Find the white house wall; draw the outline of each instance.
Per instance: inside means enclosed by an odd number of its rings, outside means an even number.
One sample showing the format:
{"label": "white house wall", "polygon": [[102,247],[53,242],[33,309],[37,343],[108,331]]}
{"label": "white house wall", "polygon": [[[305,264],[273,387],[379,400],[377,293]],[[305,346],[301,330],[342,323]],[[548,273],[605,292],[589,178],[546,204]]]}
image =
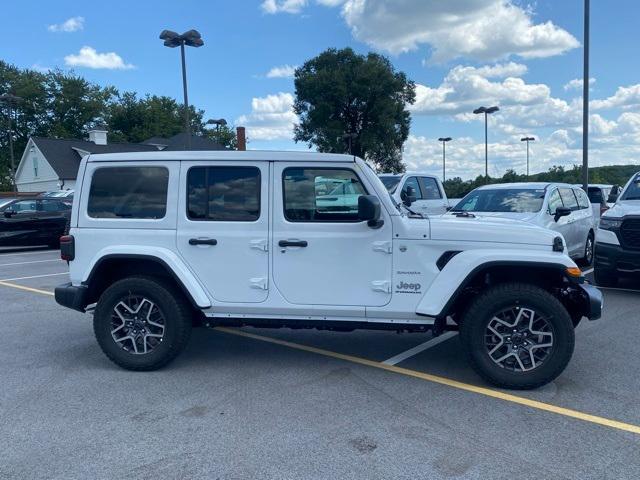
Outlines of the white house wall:
{"label": "white house wall", "polygon": [[[51,190],[59,190],[59,179],[56,173],[44,156],[32,140],[29,140],[19,164],[16,173],[16,184],[19,192],[37,192]],[[38,172],[36,177],[33,165],[34,158],[37,158]],[[66,182],[64,189],[73,188],[67,185],[72,182]]]}

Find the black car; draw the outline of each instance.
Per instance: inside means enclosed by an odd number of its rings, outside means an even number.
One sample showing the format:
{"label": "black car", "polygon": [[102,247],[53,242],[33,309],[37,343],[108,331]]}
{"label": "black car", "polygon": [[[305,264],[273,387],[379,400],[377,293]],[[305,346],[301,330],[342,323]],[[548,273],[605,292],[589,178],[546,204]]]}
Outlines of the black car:
{"label": "black car", "polygon": [[23,246],[46,245],[56,248],[59,244],[59,238],[64,232],[71,213],[71,205],[59,199],[51,198],[19,198],[0,206],[0,246]]}

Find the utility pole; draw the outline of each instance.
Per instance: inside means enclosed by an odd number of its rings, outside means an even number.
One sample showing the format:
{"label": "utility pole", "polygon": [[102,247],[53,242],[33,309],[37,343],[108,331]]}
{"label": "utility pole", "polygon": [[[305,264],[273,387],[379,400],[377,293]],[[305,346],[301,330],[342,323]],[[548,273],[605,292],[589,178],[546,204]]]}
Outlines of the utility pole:
{"label": "utility pole", "polygon": [[582,175],[583,191],[588,192],[589,175],[588,168],[589,163],[588,146],[589,124],[589,75],[590,20],[590,0],[584,0],[584,56],[583,65],[584,69],[583,76],[583,135],[582,158],[583,162],[582,169]]}
{"label": "utility pole", "polygon": [[22,98],[9,93],[7,94],[0,95],[0,102],[8,106],[8,133],[10,157],[10,166],[11,170],[10,174],[13,191],[17,193],[17,187],[15,179],[15,163],[13,139],[13,129],[12,114],[16,111],[16,107],[19,102],[23,100]]}

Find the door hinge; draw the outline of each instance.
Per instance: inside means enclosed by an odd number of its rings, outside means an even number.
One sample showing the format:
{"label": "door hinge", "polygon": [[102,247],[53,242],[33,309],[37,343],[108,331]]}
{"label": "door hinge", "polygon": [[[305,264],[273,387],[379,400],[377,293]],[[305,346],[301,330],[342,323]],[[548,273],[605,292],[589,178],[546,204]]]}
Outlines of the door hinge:
{"label": "door hinge", "polygon": [[250,243],[250,248],[262,251],[268,251],[268,243],[267,239],[258,239],[256,240],[252,240],[248,243]]}
{"label": "door hinge", "polygon": [[373,281],[371,282],[372,288],[373,291],[385,293],[390,293],[392,292],[391,287],[391,282],[389,281],[384,280],[381,280],[377,281]]}
{"label": "door hinge", "polygon": [[392,243],[389,241],[375,241],[377,242],[373,242],[373,251],[381,252],[389,254],[393,253],[392,252]]}
{"label": "door hinge", "polygon": [[250,287],[254,289],[267,290],[268,290],[268,282],[266,277],[260,277],[258,278],[251,278],[250,281]]}

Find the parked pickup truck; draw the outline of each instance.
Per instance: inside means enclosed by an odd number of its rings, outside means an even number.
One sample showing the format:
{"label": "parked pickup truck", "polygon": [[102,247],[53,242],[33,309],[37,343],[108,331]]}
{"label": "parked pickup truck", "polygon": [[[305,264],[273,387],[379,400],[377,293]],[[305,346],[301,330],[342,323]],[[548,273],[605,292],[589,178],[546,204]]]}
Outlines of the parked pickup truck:
{"label": "parked pickup truck", "polygon": [[402,174],[393,174],[387,173],[378,175],[380,179],[391,195],[396,203],[400,203],[405,201],[411,197],[412,209],[413,211],[428,215],[437,215],[445,213],[448,209],[450,205],[442,183],[439,178],[433,175],[416,172],[409,172]]}
{"label": "parked pickup truck", "polygon": [[[395,203],[370,166],[363,160],[346,155],[288,152],[148,152],[90,155],[81,160],[68,235],[61,238],[61,257],[69,261],[71,282],[55,289],[57,303],[79,311],[92,311],[95,336],[104,353],[119,366],[133,370],[154,370],[170,362],[186,345],[195,319],[211,326],[313,328],[343,331],[364,328],[415,332],[460,329],[462,344],[474,368],[488,381],[507,388],[533,388],[549,382],[564,370],[574,350],[574,326],[582,318],[599,319],[602,303],[600,291],[586,283],[557,232],[499,219],[479,221],[469,217],[426,218]],[[338,185],[351,186],[335,209],[323,198]]]}

